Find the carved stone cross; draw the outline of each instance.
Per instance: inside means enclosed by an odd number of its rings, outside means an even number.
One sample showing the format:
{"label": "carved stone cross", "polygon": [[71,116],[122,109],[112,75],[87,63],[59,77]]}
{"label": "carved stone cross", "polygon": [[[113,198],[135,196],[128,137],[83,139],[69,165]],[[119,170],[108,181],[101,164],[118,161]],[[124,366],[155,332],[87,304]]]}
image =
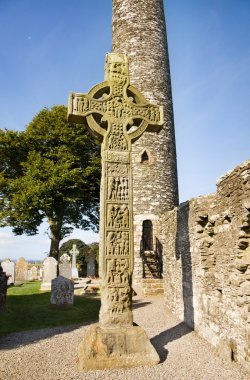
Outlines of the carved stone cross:
{"label": "carved stone cross", "polygon": [[102,275],[101,305],[99,325],[101,329],[128,328],[133,325],[133,318],[131,306],[132,300],[133,243],[133,213],[131,155],[131,147],[132,141],[140,137],[148,127],[158,132],[163,124],[163,110],[161,106],[149,104],[136,88],[129,84],[129,71],[127,57],[122,54],[111,53],[106,55],[105,81],[94,87],[88,94],[72,93],[69,99],[68,118],[70,122],[81,123],[87,123],[93,134],[102,140],[102,165],[100,227],[101,238],[99,263]]}
{"label": "carved stone cross", "polygon": [[76,264],[76,257],[79,253],[79,251],[76,247],[76,244],[73,244],[72,248],[69,253],[72,255],[72,270],[71,268],[72,274],[72,278],[77,278],[79,277],[78,272],[78,270]]}
{"label": "carved stone cross", "polygon": [[93,133],[102,139],[102,174],[100,228],[101,235],[100,262],[103,277],[102,294],[102,305],[100,313],[100,325],[107,327],[116,325],[127,326],[132,324],[131,297],[132,299],[131,278],[133,267],[133,239],[132,186],[131,159],[131,143],[143,133],[149,125],[157,126],[154,130],[158,131],[163,123],[163,112],[162,107],[149,104],[135,88],[130,86],[129,79],[128,61],[125,55],[112,53],[107,55],[106,59],[105,76],[106,81],[96,86],[87,94],[71,93],[69,100],[69,108],[68,119],[73,122],[80,123],[87,123]]}

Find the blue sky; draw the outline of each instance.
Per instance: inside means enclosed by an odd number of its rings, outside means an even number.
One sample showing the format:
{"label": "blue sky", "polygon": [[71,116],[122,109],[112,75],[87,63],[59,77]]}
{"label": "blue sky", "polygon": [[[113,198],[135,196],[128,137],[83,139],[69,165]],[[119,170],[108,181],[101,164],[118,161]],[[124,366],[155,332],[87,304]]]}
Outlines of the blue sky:
{"label": "blue sky", "polygon": [[[167,20],[169,51],[171,70],[177,147],[180,200],[184,201],[190,198],[216,191],[216,180],[226,172],[250,157],[249,141],[250,137],[250,0],[165,0],[165,13]],[[43,107],[50,107],[56,104],[67,104],[68,95],[71,91],[88,92],[92,86],[103,80],[105,54],[111,50],[111,0],[0,0],[0,128],[22,130]],[[14,237],[8,229],[0,229],[0,260],[5,257],[15,259],[21,256],[31,259],[43,259],[49,248],[49,239],[44,233],[46,226],[42,226],[40,233],[37,237]],[[71,237],[79,238],[88,243],[98,238],[90,232],[75,231]]]}

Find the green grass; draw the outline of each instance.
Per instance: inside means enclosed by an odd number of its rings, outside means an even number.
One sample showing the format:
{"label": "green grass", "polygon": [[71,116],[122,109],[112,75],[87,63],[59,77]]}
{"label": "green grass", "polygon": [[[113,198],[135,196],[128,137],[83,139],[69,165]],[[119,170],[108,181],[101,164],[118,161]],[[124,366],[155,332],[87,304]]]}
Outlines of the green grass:
{"label": "green grass", "polygon": [[50,292],[40,292],[40,281],[35,281],[33,282],[28,282],[18,286],[10,287],[7,293],[6,310],[0,314],[0,335],[9,334],[7,333],[36,329],[50,327],[62,326],[92,321],[97,320],[100,306],[100,300],[95,298],[85,298],[82,296],[75,296],[74,301],[74,306],[69,309],[54,309],[50,307]]}

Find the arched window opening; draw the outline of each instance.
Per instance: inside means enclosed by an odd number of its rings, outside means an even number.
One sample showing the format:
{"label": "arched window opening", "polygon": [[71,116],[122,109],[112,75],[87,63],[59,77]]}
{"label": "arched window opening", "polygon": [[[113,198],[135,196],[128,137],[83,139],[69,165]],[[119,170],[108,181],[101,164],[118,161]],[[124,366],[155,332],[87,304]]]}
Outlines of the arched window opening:
{"label": "arched window opening", "polygon": [[152,251],[153,249],[153,225],[151,220],[145,220],[144,222],[143,220],[142,231],[142,236],[143,250],[146,251]]}
{"label": "arched window opening", "polygon": [[149,157],[147,151],[145,150],[141,156],[141,163],[146,164],[149,162]]}

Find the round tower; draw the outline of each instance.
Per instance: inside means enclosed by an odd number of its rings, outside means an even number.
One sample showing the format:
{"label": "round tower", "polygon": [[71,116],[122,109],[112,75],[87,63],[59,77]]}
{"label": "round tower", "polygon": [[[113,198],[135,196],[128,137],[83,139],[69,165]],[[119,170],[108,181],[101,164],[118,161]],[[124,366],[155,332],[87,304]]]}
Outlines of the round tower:
{"label": "round tower", "polygon": [[[130,73],[130,83],[138,88],[148,101],[164,107],[164,127],[158,135],[149,131],[144,133],[141,138],[134,143],[132,151],[133,169],[133,199],[134,221],[134,252],[135,256],[134,265],[134,278],[136,282],[143,277],[153,277],[160,276],[160,269],[161,244],[157,237],[159,229],[160,217],[163,212],[171,209],[178,205],[178,192],[175,138],[171,84],[163,0],[113,0],[112,35],[112,52],[124,53],[128,56]],[[147,260],[147,255],[150,265],[143,265]],[[153,256],[159,261],[154,263]]]}

